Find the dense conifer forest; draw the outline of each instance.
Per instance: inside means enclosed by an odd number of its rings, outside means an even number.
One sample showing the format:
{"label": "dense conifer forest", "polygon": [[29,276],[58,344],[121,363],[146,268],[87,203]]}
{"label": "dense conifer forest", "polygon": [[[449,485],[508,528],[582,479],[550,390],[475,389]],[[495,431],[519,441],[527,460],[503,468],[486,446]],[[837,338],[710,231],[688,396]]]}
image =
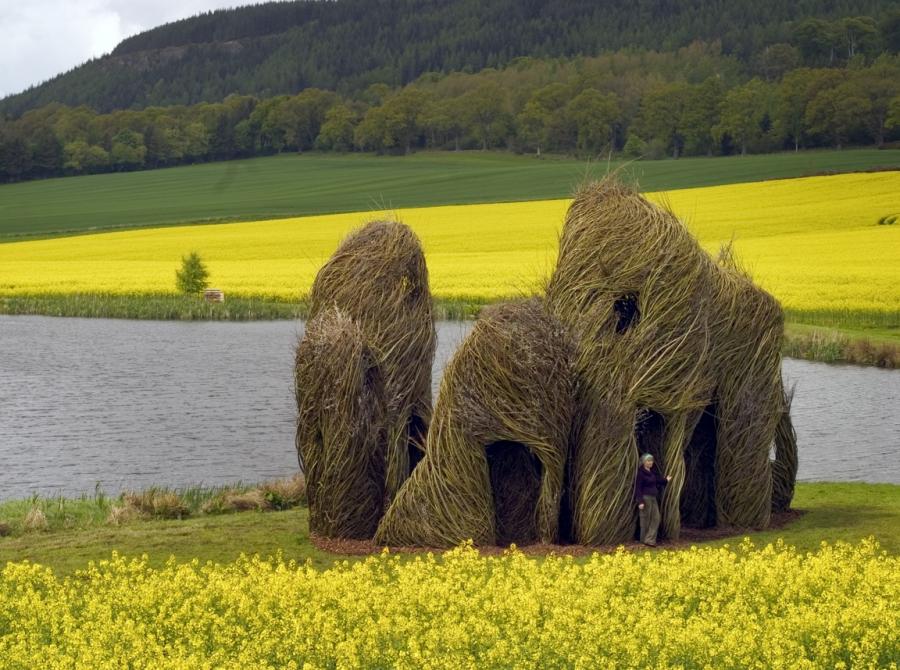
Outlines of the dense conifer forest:
{"label": "dense conifer forest", "polygon": [[11,181],[69,174],[141,169],[292,151],[368,151],[401,153],[421,149],[502,149],[539,154],[547,151],[589,156],[613,153],[649,157],[725,154],[850,145],[884,145],[900,139],[900,13],[895,2],[826,0],[785,3],[776,0],[595,2],[584,0],[337,0],[262,4],[209,13],[156,28],[124,40],[112,53],[0,102],[0,181]]}

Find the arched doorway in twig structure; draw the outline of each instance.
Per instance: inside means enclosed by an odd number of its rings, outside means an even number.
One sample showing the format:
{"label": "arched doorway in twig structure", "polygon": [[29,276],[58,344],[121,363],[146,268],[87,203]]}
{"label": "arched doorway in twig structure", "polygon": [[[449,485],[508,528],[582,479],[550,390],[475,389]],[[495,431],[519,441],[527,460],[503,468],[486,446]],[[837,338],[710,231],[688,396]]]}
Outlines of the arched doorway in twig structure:
{"label": "arched doorway in twig structure", "polygon": [[[666,421],[664,416],[655,410],[642,408],[637,411],[635,421],[635,440],[639,456],[649,452],[654,458],[654,471],[660,474],[665,472],[665,465],[663,453],[666,431]],[[658,532],[660,538],[665,538],[665,524],[661,523]],[[640,530],[636,519],[635,524],[634,539],[638,539],[640,535]]]}
{"label": "arched doorway in twig structure", "polygon": [[717,404],[714,400],[703,410],[684,452],[685,464],[685,483],[681,499],[680,509],[682,526],[701,528],[715,527],[717,521],[716,514],[715,470],[716,466],[718,424],[717,413]]}
{"label": "arched doorway in twig structure", "polygon": [[506,441],[499,441],[488,445],[485,449],[493,500],[496,526],[496,541],[498,545],[525,544],[534,542],[538,539],[537,516],[537,508],[543,468],[538,458],[534,456],[529,448],[520,442]]}

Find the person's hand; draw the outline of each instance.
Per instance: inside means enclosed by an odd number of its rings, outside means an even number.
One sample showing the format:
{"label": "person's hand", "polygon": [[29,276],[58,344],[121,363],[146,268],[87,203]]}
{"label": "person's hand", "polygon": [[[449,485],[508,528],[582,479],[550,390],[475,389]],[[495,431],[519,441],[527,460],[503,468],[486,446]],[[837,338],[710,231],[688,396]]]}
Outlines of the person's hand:
{"label": "person's hand", "polygon": [[639,511],[644,509],[644,503],[640,503],[638,506]]}

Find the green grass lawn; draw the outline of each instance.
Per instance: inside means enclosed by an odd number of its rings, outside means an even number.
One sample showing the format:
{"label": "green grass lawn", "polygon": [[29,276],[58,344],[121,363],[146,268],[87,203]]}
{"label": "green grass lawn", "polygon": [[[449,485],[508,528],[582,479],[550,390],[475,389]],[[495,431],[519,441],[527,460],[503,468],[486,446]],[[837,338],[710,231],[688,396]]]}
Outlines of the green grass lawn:
{"label": "green grass lawn", "polygon": [[787,336],[797,336],[819,334],[826,337],[830,335],[841,336],[851,339],[866,338],[875,343],[883,343],[900,345],[900,329],[887,327],[858,328],[823,326],[793,321],[789,314],[785,326]]}
{"label": "green grass lawn", "polygon": [[[839,483],[798,483],[792,507],[806,513],[782,529],[747,534],[757,545],[775,542],[779,537],[803,551],[815,551],[822,541],[832,542],[841,541],[856,543],[869,536],[874,536],[889,554],[900,555],[900,485],[885,484]],[[735,539],[711,541],[711,545],[733,543]]]}
{"label": "green grass lawn", "polygon": [[[310,560],[319,568],[329,567],[336,560],[359,558],[329,554],[315,548],[309,541],[306,507],[279,512],[254,512],[194,517],[183,520],[134,521],[122,526],[107,526],[100,515],[90,513],[91,501],[87,499],[71,508],[69,516],[74,527],[53,527],[49,531],[17,532],[0,540],[0,567],[8,561],[28,560],[50,566],[60,574],[69,574],[93,560],[108,558],[113,550],[128,556],[147,555],[151,565],[162,566],[172,555],[180,562],[196,559],[221,563],[232,561],[242,553],[271,556],[281,552],[285,559]],[[807,513],[786,527],[778,530],[746,533],[759,545],[781,539],[803,551],[814,551],[823,540],[831,543],[841,540],[855,543],[873,535],[891,555],[900,554],[900,486],[851,483],[800,483],[793,506]],[[21,513],[27,502],[0,503],[0,517]],[[709,542],[716,545],[740,541],[741,536]]]}
{"label": "green grass lawn", "polygon": [[[124,227],[157,226],[216,220],[244,220],[336,212],[365,211],[384,208],[542,199],[567,197],[585,176],[600,176],[621,163],[593,162],[566,158],[517,156],[510,153],[474,152],[425,152],[403,157],[318,154],[288,155],[134,172],[51,179],[0,186],[0,239],[14,239],[21,235],[46,236]],[[806,175],[826,171],[851,171],[882,167],[900,168],[900,151],[848,150],[633,162],[626,168],[644,190],[666,190]]]}
{"label": "green grass lawn", "polygon": [[[785,325],[785,336],[782,351],[785,356],[831,363],[846,363],[875,366],[892,369],[900,368],[900,328],[872,326],[862,319],[857,326],[845,325],[835,326],[819,325],[816,318],[813,324],[798,322],[791,319],[801,318],[788,313]],[[848,320],[841,320],[840,323],[847,324]]]}

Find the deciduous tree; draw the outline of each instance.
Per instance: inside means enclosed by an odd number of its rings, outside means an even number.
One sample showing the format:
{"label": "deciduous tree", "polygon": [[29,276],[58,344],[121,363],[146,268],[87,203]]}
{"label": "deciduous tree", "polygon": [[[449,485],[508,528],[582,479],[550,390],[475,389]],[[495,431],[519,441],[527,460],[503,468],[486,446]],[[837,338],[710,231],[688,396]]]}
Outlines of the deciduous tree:
{"label": "deciduous tree", "polygon": [[342,152],[352,150],[354,126],[356,119],[355,115],[349,107],[341,102],[333,106],[326,112],[325,117],[315,144],[317,148]]}
{"label": "deciduous tree", "polygon": [[146,153],[146,148],[141,134],[128,129],[124,129],[115,135],[112,139],[112,146],[110,152],[110,157],[112,164],[122,169],[134,169],[143,167]]}
{"label": "deciduous tree", "polygon": [[772,108],[772,88],[760,79],[753,79],[748,83],[730,90],[725,96],[721,106],[719,123],[713,128],[713,135],[719,139],[728,134],[740,148],[741,155],[745,155],[749,144],[759,139],[763,133],[763,120]]}
{"label": "deciduous tree", "polygon": [[674,83],[661,86],[647,92],[641,103],[639,126],[642,135],[652,140],[659,140],[671,153],[674,159],[683,154],[687,121],[686,113],[691,95],[691,87],[685,83]]}
{"label": "deciduous tree", "polygon": [[820,133],[831,139],[837,149],[841,149],[851,133],[863,124],[863,119],[871,113],[871,102],[857,83],[852,81],[835,88],[825,89],[819,92],[808,105],[805,116],[805,120],[811,132]]}
{"label": "deciduous tree", "polygon": [[499,85],[486,83],[476,88],[462,96],[466,125],[483,150],[496,146],[504,142],[509,131],[510,121],[505,105],[505,93]]}
{"label": "deciduous tree", "polygon": [[64,168],[77,173],[84,172],[96,172],[108,167],[110,159],[108,153],[102,147],[95,145],[89,145],[85,140],[76,140],[65,145],[64,150]]}
{"label": "deciduous tree", "polygon": [[186,294],[198,294],[207,288],[209,273],[198,252],[192,251],[186,256],[182,258],[182,264],[180,269],[176,270],[176,285],[179,291]]}
{"label": "deciduous tree", "polygon": [[617,97],[613,94],[604,94],[593,88],[587,88],[570,101],[566,108],[566,115],[572,119],[577,130],[577,146],[579,150],[594,153],[606,149],[610,152],[614,150],[615,125],[620,121],[621,111]]}

